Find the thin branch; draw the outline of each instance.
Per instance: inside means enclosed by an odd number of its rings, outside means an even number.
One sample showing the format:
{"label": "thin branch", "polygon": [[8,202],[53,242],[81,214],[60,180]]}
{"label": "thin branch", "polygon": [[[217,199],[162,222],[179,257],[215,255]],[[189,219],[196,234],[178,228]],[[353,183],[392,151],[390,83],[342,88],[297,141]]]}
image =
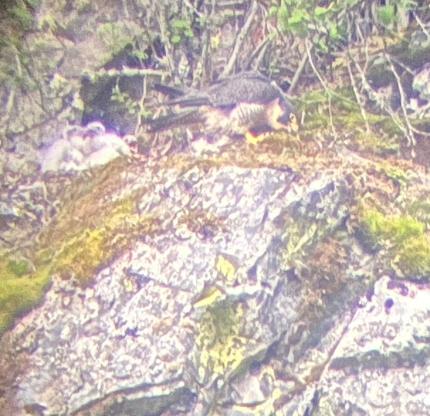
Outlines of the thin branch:
{"label": "thin branch", "polygon": [[385,53],[384,55],[386,59],[390,66],[391,70],[395,77],[399,92],[400,98],[401,107],[406,124],[407,128],[407,138],[410,145],[416,144],[415,135],[414,137],[413,129],[408,116],[406,108],[406,97],[401,81],[400,76],[399,76],[389,55]]}
{"label": "thin branch", "polygon": [[287,93],[292,93],[296,86],[308,60],[308,54],[304,54],[294,75]]}
{"label": "thin branch", "polygon": [[366,132],[368,133],[370,132],[370,128],[368,120],[364,106],[362,102],[361,96],[358,91],[354,76],[352,72],[350,59],[348,61],[347,66],[349,75],[351,82],[352,87],[358,104],[359,104],[361,114],[366,126]]}
{"label": "thin branch", "polygon": [[224,77],[230,75],[233,71],[236,65],[237,60],[239,54],[242,49],[243,43],[246,38],[251,26],[258,9],[258,4],[256,0],[252,0],[251,6],[248,15],[244,24],[237,37],[231,56],[222,73],[220,77]]}
{"label": "thin branch", "polygon": [[185,5],[194,13],[198,16],[201,17],[202,15],[202,13],[193,5],[187,0],[183,0]]}
{"label": "thin branch", "polygon": [[147,94],[147,77],[143,77],[142,80],[142,87],[143,89],[141,98],[139,101],[139,109],[136,126],[135,125],[134,134],[136,135],[139,133],[140,127],[142,123],[142,118],[144,114],[145,106],[145,101]]}
{"label": "thin branch", "polygon": [[267,47],[271,40],[270,36],[266,36],[255,49],[252,53],[251,55],[244,65],[242,69],[248,69],[251,65],[251,64],[254,60],[255,62],[252,66],[254,70],[255,69],[258,70],[259,65],[267,49]]}
{"label": "thin branch", "polygon": [[[362,69],[359,64],[354,60],[352,60],[357,70],[360,75],[362,84],[367,93],[372,100],[376,101],[380,108],[386,112],[391,118],[395,124],[409,140],[409,133],[401,121],[400,117],[390,108],[390,106],[380,100],[379,94],[375,92],[368,82],[366,78],[366,74],[368,70],[368,66],[370,61],[367,40],[365,40],[365,48],[364,50],[366,58],[365,65]],[[429,137],[430,133],[423,131],[417,129],[409,123],[409,131],[424,136]],[[359,25],[357,28],[358,33],[362,40],[365,39],[362,34]],[[402,66],[405,70],[409,70],[406,66]]]}
{"label": "thin branch", "polygon": [[336,141],[337,137],[337,133],[335,129],[333,121],[332,106],[332,92],[328,87],[325,81],[322,77],[320,73],[318,71],[313,61],[311,53],[312,45],[310,47],[308,39],[306,39],[305,43],[307,54],[309,61],[310,64],[314,72],[319,80],[325,91],[327,96],[330,121],[333,136]]}
{"label": "thin branch", "polygon": [[113,68],[108,70],[100,69],[96,72],[88,73],[83,74],[87,77],[92,81],[99,80],[97,79],[104,78],[129,77],[141,76],[143,77],[152,76],[163,77],[167,75],[167,72],[162,70],[146,69],[124,67],[118,70]]}
{"label": "thin branch", "polygon": [[354,60],[353,62],[360,76],[363,87],[366,91],[370,98],[371,99],[378,103],[381,109],[382,109],[389,114],[395,124],[402,132],[406,137],[408,133],[400,119],[388,105],[380,100],[380,98],[377,92],[375,92],[368,82],[366,78],[365,73],[358,63]]}
{"label": "thin branch", "polygon": [[414,10],[413,12],[412,12],[415,19],[421,28],[424,33],[426,34],[427,38],[430,38],[430,34],[421,20],[418,15]]}

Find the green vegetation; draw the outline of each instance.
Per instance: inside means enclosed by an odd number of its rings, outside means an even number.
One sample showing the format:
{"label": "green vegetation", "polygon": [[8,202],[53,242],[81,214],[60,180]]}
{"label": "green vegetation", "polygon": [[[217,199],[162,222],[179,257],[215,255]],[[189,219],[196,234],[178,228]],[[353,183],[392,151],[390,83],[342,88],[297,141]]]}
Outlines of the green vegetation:
{"label": "green vegetation", "polygon": [[159,231],[158,220],[155,215],[140,215],[136,212],[134,200],[138,195],[131,195],[113,202],[108,198],[102,199],[99,186],[108,194],[111,190],[109,185],[113,179],[103,176],[109,172],[100,173],[93,183],[90,181],[82,185],[85,188],[74,189],[75,198],[65,202],[56,220],[45,229],[34,247],[31,262],[13,259],[6,256],[0,257],[0,336],[13,322],[15,317],[31,309],[41,298],[52,277],[63,278],[74,278],[81,286],[87,286],[92,283],[91,279],[99,270],[107,265],[118,256],[138,238]]}
{"label": "green vegetation", "polygon": [[407,278],[430,278],[430,239],[426,232],[426,228],[425,224],[410,216],[393,215],[387,216],[380,212],[374,209],[363,210],[361,219],[364,232],[370,243],[387,251],[391,264],[400,271],[403,276]]}
{"label": "green vegetation", "polygon": [[301,0],[279,0],[273,2],[269,13],[276,17],[279,28],[283,33],[308,39],[319,52],[326,53],[341,48],[348,42],[351,32],[355,27],[350,16],[368,7],[369,16],[372,16],[372,22],[367,22],[384,29],[393,30],[394,26],[398,25],[402,17],[416,5],[414,1],[408,0],[395,0],[386,5],[368,3],[370,4],[363,6],[363,2],[359,0],[336,0],[328,2]]}
{"label": "green vegetation", "polygon": [[28,262],[24,260],[10,260],[7,265],[6,269],[9,273],[13,274],[18,277],[22,277],[30,272],[30,266]]}
{"label": "green vegetation", "polygon": [[188,38],[193,38],[193,33],[190,21],[183,19],[174,19],[171,23],[171,36],[170,41],[175,45],[179,44]]}
{"label": "green vegetation", "polygon": [[90,278],[98,271],[124,250],[128,244],[140,235],[151,233],[155,230],[153,226],[155,222],[153,216],[140,216],[135,213],[130,199],[117,203],[109,214],[102,216],[95,226],[86,226],[82,223],[82,228],[76,234],[68,236],[67,240],[62,242],[62,248],[54,257],[52,268],[53,272],[64,276],[73,275],[83,286],[91,283]]}
{"label": "green vegetation", "polygon": [[[354,99],[351,88],[342,87],[330,91],[330,104],[326,92],[321,89],[312,91],[303,95],[297,106],[299,111],[306,111],[307,117],[300,131],[300,136],[312,138],[321,133],[326,137],[331,137],[333,128],[339,136],[360,149],[383,155],[397,153],[400,147],[401,131],[389,115],[376,114],[364,109],[366,120],[363,117],[360,107]],[[331,106],[332,118],[329,117],[329,106]],[[366,121],[370,129],[366,128]]]}
{"label": "green vegetation", "polygon": [[15,317],[31,309],[41,298],[50,280],[49,268],[42,268],[34,273],[28,273],[24,262],[16,262],[3,257],[0,261],[0,335],[12,324]]}

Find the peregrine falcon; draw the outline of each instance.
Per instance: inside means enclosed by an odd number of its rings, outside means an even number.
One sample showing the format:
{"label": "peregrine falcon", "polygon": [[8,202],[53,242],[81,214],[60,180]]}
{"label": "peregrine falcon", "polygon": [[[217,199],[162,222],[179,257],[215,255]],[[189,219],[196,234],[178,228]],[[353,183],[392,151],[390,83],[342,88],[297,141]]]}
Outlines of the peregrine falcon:
{"label": "peregrine falcon", "polygon": [[257,72],[250,71],[240,73],[218,81],[208,87],[198,91],[192,91],[185,93],[173,87],[161,86],[155,87],[160,91],[176,97],[164,104],[170,106],[176,105],[187,109],[148,121],[150,131],[157,132],[186,125],[201,124],[205,133],[210,134],[241,135],[252,141],[258,135],[269,131],[285,129],[289,130],[296,129],[296,124],[293,107],[276,84],[266,77]]}

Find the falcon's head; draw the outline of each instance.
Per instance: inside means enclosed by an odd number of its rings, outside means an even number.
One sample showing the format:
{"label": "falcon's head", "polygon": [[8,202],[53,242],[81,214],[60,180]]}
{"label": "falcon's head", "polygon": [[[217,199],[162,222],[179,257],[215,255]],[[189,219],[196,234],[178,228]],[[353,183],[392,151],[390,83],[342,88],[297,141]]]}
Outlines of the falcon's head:
{"label": "falcon's head", "polygon": [[293,111],[293,107],[283,96],[279,96],[267,104],[266,109],[266,115],[269,126],[274,130],[286,130],[290,132],[298,132],[298,126],[297,119]]}

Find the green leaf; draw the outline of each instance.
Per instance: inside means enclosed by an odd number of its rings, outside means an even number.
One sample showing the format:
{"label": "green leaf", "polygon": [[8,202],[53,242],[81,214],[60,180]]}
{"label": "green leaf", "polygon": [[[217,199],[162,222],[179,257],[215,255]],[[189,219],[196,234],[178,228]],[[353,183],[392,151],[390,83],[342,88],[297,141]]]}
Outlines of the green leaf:
{"label": "green leaf", "polygon": [[184,35],[187,37],[192,38],[194,35],[191,29],[188,29],[184,31]]}
{"label": "green leaf", "polygon": [[292,15],[288,20],[288,24],[292,25],[296,25],[306,21],[308,16],[308,15],[305,10],[301,9],[298,9],[294,10]]}
{"label": "green leaf", "polygon": [[314,12],[316,17],[322,17],[330,11],[330,7],[327,8],[323,7],[318,7],[320,6],[316,7]]}
{"label": "green leaf", "polygon": [[334,23],[329,23],[328,26],[328,31],[329,37],[333,40],[340,40],[342,37],[339,32],[339,30],[338,26]]}
{"label": "green leaf", "polygon": [[395,19],[395,10],[394,5],[386,5],[378,8],[377,14],[379,19],[383,25],[388,26],[394,23]]}
{"label": "green leaf", "polygon": [[269,16],[277,16],[278,14],[279,7],[275,6],[271,6],[269,9]]}
{"label": "green leaf", "polygon": [[172,21],[172,27],[176,29],[186,29],[190,27],[190,23],[188,21],[180,19],[176,19]]}
{"label": "green leaf", "polygon": [[329,51],[327,44],[327,43],[321,40],[320,39],[317,43],[318,48],[323,52],[326,53]]}
{"label": "green leaf", "polygon": [[147,52],[146,54],[143,50],[133,50],[132,54],[137,58],[143,61],[144,60],[148,58]]}
{"label": "green leaf", "polygon": [[177,35],[173,35],[171,38],[172,45],[173,44],[179,44],[181,41],[181,36]]}

